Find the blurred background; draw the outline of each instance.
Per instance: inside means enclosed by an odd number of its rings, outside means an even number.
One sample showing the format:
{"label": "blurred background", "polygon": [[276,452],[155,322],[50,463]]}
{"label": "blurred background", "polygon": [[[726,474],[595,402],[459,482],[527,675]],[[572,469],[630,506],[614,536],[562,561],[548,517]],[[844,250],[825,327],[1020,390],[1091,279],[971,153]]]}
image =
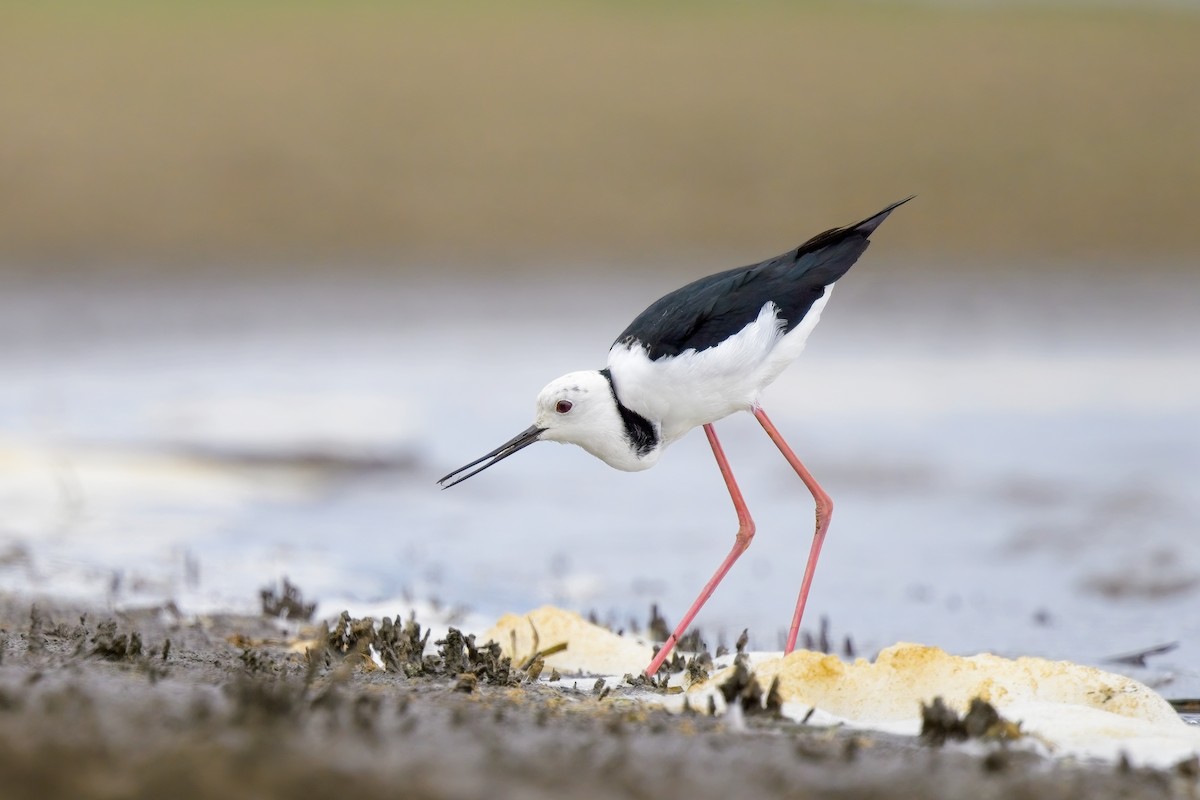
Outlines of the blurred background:
{"label": "blurred background", "polygon": [[[840,287],[804,357],[768,393],[764,404],[839,505],[809,608],[866,654],[902,638],[949,648],[1068,658],[1129,670],[1175,697],[1200,693],[1200,425],[1200,4],[1192,2],[535,2],[80,2],[0,4],[0,590],[120,606],[172,603],[185,612],[257,609],[258,589],[287,575],[327,614],[348,607],[392,614],[414,607],[482,620],[554,601],[629,628],[654,603],[674,622],[727,549],[736,523],[702,436],[684,439],[648,474],[618,474],[577,450],[542,445],[445,494],[433,481],[527,427],[537,389],[564,371],[602,366],[610,340],[653,299],[696,276],[774,255],[827,228],[856,221],[911,193]],[[731,641],[747,626],[757,648],[779,647],[809,544],[811,501],[748,416],[719,426],[760,528],[755,544],[699,619],[708,639]],[[1112,655],[1175,644],[1143,669],[1112,664]]]}

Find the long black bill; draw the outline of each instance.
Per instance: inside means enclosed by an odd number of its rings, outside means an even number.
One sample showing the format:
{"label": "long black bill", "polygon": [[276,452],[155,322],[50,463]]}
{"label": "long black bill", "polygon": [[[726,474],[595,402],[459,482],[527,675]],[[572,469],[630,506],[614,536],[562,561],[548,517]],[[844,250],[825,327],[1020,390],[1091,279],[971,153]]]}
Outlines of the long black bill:
{"label": "long black bill", "polygon": [[[524,431],[498,448],[452,472],[436,482],[444,489],[453,486],[482,471],[524,448],[536,442],[544,430],[534,425]],[[485,461],[483,465],[453,480],[451,478]]]}

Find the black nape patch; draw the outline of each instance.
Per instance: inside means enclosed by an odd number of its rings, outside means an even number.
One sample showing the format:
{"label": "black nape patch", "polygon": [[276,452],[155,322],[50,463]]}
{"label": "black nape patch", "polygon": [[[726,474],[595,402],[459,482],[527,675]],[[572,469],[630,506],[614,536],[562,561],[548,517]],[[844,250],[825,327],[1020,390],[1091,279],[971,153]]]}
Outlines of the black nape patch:
{"label": "black nape patch", "polygon": [[658,433],[651,422],[634,411],[623,405],[617,395],[610,370],[606,368],[599,371],[608,382],[618,411],[624,425],[626,437],[639,457],[644,456],[656,448],[659,441]]}

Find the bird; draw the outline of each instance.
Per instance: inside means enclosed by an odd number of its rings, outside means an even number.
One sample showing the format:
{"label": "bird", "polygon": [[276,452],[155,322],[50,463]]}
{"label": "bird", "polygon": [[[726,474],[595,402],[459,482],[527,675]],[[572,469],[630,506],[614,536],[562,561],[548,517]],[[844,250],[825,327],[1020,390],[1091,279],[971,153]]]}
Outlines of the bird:
{"label": "bird", "polygon": [[794,651],[802,617],[833,510],[832,500],[790,447],[761,406],[761,393],[801,354],[837,283],[869,246],[869,237],[896,208],[912,199],[912,195],[855,224],[827,230],[777,257],[700,278],[658,299],[633,320],[611,346],[604,369],[571,372],[545,385],[536,399],[534,424],[497,448],[441,478],[437,483],[444,489],[454,486],[539,441],[575,444],[618,470],[639,471],[654,467],[667,447],[698,426],[703,428],[739,519],[733,547],[644,671],[654,677],[710,596],[751,542],[757,530],[714,428],[714,423],[738,411],[750,411],[811,494],[815,504],[815,529],[784,651]]}

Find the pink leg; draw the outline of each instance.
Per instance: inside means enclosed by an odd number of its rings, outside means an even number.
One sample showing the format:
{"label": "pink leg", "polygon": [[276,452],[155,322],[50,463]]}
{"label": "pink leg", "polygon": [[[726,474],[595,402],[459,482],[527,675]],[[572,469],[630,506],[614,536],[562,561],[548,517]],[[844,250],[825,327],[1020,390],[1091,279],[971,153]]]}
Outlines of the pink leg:
{"label": "pink leg", "polygon": [[832,516],[833,504],[831,499],[820,486],[794,453],[762,409],[754,408],[753,413],[769,436],[810,491],[816,503],[816,528],[802,582],[800,592],[788,635],[785,653],[789,653],[794,650],[804,610],[821,548]]}
{"label": "pink leg", "polygon": [[703,589],[674,631],[645,670],[645,674],[651,676],[656,674],[697,614],[735,562],[748,547],[755,532],[755,526],[711,423],[705,424],[704,429],[735,507],[739,523],[739,527],[733,548]]}

